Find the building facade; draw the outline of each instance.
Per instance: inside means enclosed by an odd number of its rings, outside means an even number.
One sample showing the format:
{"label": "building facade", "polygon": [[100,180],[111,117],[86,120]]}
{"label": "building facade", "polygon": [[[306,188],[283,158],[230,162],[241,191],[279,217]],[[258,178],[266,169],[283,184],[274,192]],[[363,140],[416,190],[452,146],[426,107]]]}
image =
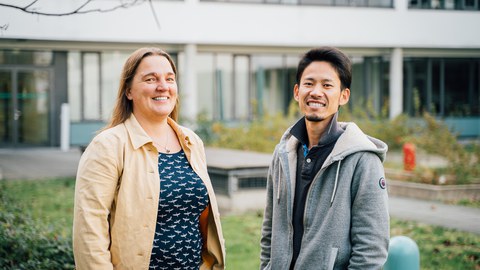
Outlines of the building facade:
{"label": "building facade", "polygon": [[[350,106],[371,107],[379,113],[385,110],[390,118],[403,113],[413,116],[425,110],[444,120],[462,137],[476,138],[480,137],[480,35],[477,28],[480,23],[480,0],[221,0],[213,1],[193,0],[173,1],[139,1],[136,5],[107,12],[91,12],[62,16],[49,16],[33,14],[0,4],[0,147],[43,146],[59,146],[66,136],[69,145],[82,145],[88,143],[94,131],[103,126],[108,119],[115,101],[120,73],[124,61],[131,52],[142,46],[162,47],[173,56],[179,68],[180,114],[185,125],[193,125],[200,114],[208,119],[224,121],[248,121],[255,115],[285,113],[292,98],[296,66],[301,54],[313,47],[328,45],[339,47],[349,55],[353,62],[353,82]],[[78,1],[50,1],[37,2],[26,10],[47,13],[67,13],[79,7]],[[112,0],[99,0],[92,2],[81,10],[107,9],[120,3]],[[66,133],[65,116],[68,128]]]}

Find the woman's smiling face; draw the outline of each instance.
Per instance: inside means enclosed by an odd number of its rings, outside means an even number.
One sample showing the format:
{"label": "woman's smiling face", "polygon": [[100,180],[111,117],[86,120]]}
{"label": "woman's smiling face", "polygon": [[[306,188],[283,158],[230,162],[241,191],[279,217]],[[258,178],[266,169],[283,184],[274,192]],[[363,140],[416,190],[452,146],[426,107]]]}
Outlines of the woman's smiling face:
{"label": "woman's smiling face", "polygon": [[127,98],[133,102],[133,112],[136,117],[153,120],[158,117],[166,119],[174,109],[177,99],[177,88],[176,75],[170,63],[166,57],[157,55],[144,57],[140,63],[132,80],[130,88],[127,92]]}

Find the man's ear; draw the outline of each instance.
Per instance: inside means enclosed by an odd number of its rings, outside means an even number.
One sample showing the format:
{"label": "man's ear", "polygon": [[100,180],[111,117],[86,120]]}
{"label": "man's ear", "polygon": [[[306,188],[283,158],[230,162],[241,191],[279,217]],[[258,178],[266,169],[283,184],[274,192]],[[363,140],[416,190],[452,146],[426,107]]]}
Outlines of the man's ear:
{"label": "man's ear", "polygon": [[298,103],[299,97],[299,93],[298,95],[299,90],[298,88],[298,84],[295,84],[294,89],[294,94],[293,92],[294,98]]}
{"label": "man's ear", "polygon": [[349,100],[350,94],[350,89],[348,88],[346,88],[342,90],[341,91],[339,103],[340,106],[347,104]]}

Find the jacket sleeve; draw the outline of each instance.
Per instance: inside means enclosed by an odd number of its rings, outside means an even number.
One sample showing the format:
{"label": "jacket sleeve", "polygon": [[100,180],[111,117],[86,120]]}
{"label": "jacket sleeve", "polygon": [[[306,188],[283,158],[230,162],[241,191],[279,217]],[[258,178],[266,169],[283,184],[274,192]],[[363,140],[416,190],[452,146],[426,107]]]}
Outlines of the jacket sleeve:
{"label": "jacket sleeve", "polygon": [[260,265],[260,269],[267,269],[267,267],[270,263],[271,253],[271,246],[272,224],[273,200],[273,176],[272,171],[274,166],[273,161],[275,158],[275,154],[268,171],[267,177],[266,198],[266,204],[264,212],[262,227],[261,233],[262,233],[260,242],[261,250],[260,258],[261,262]]}
{"label": "jacket sleeve", "polygon": [[110,138],[98,138],[100,135],[92,141],[83,154],[80,160],[76,180],[74,205],[73,240],[73,247],[76,269],[113,269],[109,247],[110,245],[110,232],[109,216],[111,212],[118,181],[122,172],[118,160],[122,156],[118,151],[119,145]]}
{"label": "jacket sleeve", "polygon": [[348,269],[382,269],[388,255],[389,229],[388,195],[386,190],[383,165],[378,157],[374,153],[367,152],[362,155],[356,167],[352,189],[352,215],[351,233],[352,251]]}

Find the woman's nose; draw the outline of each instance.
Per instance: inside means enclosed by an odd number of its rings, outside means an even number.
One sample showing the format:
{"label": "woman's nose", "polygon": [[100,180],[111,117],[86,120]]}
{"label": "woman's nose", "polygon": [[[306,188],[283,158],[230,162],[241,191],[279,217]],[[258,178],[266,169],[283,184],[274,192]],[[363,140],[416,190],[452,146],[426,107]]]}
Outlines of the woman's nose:
{"label": "woman's nose", "polygon": [[156,90],[165,90],[166,88],[166,81],[164,79],[160,79],[158,80],[157,81]]}

